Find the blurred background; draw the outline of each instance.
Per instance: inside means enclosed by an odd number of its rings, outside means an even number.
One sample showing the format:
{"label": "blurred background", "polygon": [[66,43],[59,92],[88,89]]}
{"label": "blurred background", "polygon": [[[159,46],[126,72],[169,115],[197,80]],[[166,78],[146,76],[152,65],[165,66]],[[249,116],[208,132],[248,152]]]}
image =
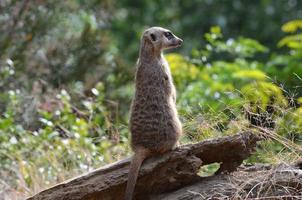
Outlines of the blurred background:
{"label": "blurred background", "polygon": [[234,134],[244,131],[257,131],[265,129],[272,139],[261,143],[255,155],[245,163],[262,162],[266,163],[289,162],[301,158],[302,130],[302,2],[297,0],[259,0],[255,1],[233,0],[195,0],[189,1],[173,0],[92,0],[88,1],[80,0],[0,0],[0,199],[22,199],[54,184],[79,174],[123,158],[131,154],[129,146],[128,125],[129,109],[134,90],[134,81],[135,65],[138,55],[140,35],[145,28],[152,26],[161,26],[167,28],[184,40],[183,47],[166,53],[166,57],[169,62],[178,94],[177,104],[185,134],[181,140],[182,144],[199,141],[208,138]]}

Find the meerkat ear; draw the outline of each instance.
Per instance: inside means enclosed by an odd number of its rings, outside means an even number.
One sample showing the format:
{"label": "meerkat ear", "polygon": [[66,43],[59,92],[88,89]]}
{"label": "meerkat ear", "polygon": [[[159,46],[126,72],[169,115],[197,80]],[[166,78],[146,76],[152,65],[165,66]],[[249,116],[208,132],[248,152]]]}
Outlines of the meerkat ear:
{"label": "meerkat ear", "polygon": [[152,33],[151,32],[150,36],[152,40],[152,41],[156,41],[156,35]]}

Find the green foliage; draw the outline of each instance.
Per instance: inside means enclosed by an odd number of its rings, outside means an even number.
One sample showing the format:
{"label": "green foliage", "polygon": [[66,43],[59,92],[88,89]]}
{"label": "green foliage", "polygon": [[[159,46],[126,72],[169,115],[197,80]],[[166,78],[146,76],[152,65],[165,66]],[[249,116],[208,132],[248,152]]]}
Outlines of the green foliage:
{"label": "green foliage", "polygon": [[208,56],[212,53],[217,53],[226,52],[234,56],[246,58],[247,57],[253,57],[256,53],[261,52],[266,52],[267,48],[259,43],[258,41],[248,38],[240,37],[236,40],[232,39],[228,39],[227,42],[220,40],[223,36],[220,28],[216,26],[215,26],[210,29],[210,33],[206,33],[205,36],[206,40],[210,43],[206,45],[206,51],[203,51],[204,54]]}
{"label": "green foliage", "polygon": [[200,71],[197,66],[190,62],[190,61],[179,54],[173,53],[166,55],[167,62],[170,63],[170,67],[173,74],[174,83],[181,89],[185,89],[185,87],[193,81],[199,80],[198,79],[200,75]]}
{"label": "green foliage", "polygon": [[[65,90],[61,90],[52,101],[56,101],[56,106],[51,108],[55,110],[49,111],[44,110],[49,106],[50,101],[46,101],[40,107],[38,120],[40,121],[39,129],[33,131],[27,130],[20,124],[16,121],[21,107],[23,94],[17,91],[9,91],[7,94],[7,100],[6,109],[0,118],[0,142],[1,146],[0,155],[0,166],[1,170],[0,177],[10,174],[8,180],[18,187],[29,187],[34,185],[42,177],[45,186],[60,181],[64,176],[64,179],[85,171],[90,170],[97,166],[112,162],[122,156],[126,156],[127,152],[124,151],[128,145],[122,141],[127,141],[127,136],[128,132],[127,127],[120,124],[116,120],[113,125],[110,120],[110,113],[104,105],[104,87],[102,83],[98,83],[91,91],[94,96],[89,98],[79,99],[82,105],[80,110],[73,105],[71,95]],[[17,180],[20,175],[24,181],[23,185]],[[18,171],[11,171],[12,165]],[[79,90],[76,95],[80,95]]]}
{"label": "green foliage", "polygon": [[287,36],[282,39],[278,44],[279,47],[287,46],[287,47],[295,49],[298,49],[302,48],[301,41],[302,43],[302,34],[297,34],[295,35]]}
{"label": "green foliage", "polygon": [[282,31],[289,33],[293,33],[297,31],[298,29],[302,29],[302,20],[298,19],[300,20],[293,20],[286,23],[282,26]]}
{"label": "green foliage", "polygon": [[[219,112],[230,109],[237,114],[241,113],[240,108],[247,103],[251,103],[255,104],[255,97],[260,99],[259,105],[268,105],[270,98],[276,98],[276,106],[286,102],[281,90],[277,86],[270,82],[266,74],[263,70],[263,64],[257,61],[251,61],[246,58],[253,58],[256,53],[266,53],[268,49],[256,41],[248,38],[230,39],[226,41],[222,40],[223,36],[219,27],[212,27],[210,33],[206,33],[205,37],[209,43],[205,45],[205,49],[195,50],[193,53],[194,58],[190,61],[197,64],[194,65],[180,57],[182,56],[174,54],[166,56],[170,64],[173,76],[178,88],[184,88],[180,96],[180,109],[185,112],[189,112],[193,111],[198,113],[202,109]],[[215,60],[207,62],[220,53],[226,53],[234,57],[232,61]],[[179,80],[188,80],[188,82],[183,81],[181,85]],[[255,91],[257,92],[255,96]]]}
{"label": "green foliage", "polygon": [[293,20],[283,25],[282,30],[288,33],[293,33],[290,35],[286,36],[279,41],[278,46],[283,47],[285,46],[289,48],[289,54],[273,54],[271,59],[268,63],[268,73],[274,78],[278,81],[283,84],[286,90],[291,92],[298,93],[298,97],[302,95],[302,90],[296,89],[302,84],[302,69],[301,65],[302,47],[301,45],[302,37],[301,33],[297,33],[299,28],[301,30],[301,20]]}
{"label": "green foliage", "polygon": [[[180,90],[178,99],[179,109],[182,115],[185,124],[184,129],[189,133],[184,142],[192,140],[200,140],[225,134],[232,134],[249,128],[249,121],[244,118],[244,112],[257,116],[266,115],[276,123],[276,131],[281,135],[292,140],[294,137],[296,142],[300,142],[302,127],[298,116],[300,108],[295,109],[289,108],[288,99],[284,89],[273,83],[267,72],[266,63],[255,59],[256,54],[262,53],[267,55],[268,49],[256,41],[248,38],[233,39],[230,46],[230,38],[223,42],[223,35],[219,27],[213,27],[205,36],[208,42],[203,49],[193,51],[191,59],[186,59],[177,54],[169,54],[166,56],[171,68],[172,73],[178,88]],[[284,148],[282,144],[273,142],[271,145],[264,146],[264,149],[271,154],[278,152]],[[261,151],[264,156],[258,158],[262,161],[266,162],[269,160],[265,158],[268,154]],[[222,60],[216,60],[222,56],[228,58],[228,61]],[[241,51],[234,50],[240,47]],[[268,63],[273,62],[269,59]]]}
{"label": "green foliage", "polygon": [[[283,34],[280,30],[282,23],[301,17],[300,13],[301,1],[282,1],[266,0],[262,1],[222,0],[193,0],[189,1],[173,0],[158,0],[154,1],[144,0],[135,1],[125,0],[116,1],[116,15],[112,21],[113,33],[118,40],[117,47],[123,51],[127,49],[122,56],[127,60],[130,56],[131,60],[136,58],[139,38],[141,31],[147,26],[163,26],[169,28],[178,35],[182,36],[185,41],[181,51],[187,54],[194,48],[204,45],[204,42],[200,40],[202,35],[214,25],[219,25],[223,30],[227,37],[232,37],[240,35],[247,37],[256,39],[267,46],[274,49],[276,44]],[[253,16],[253,21],[249,16]],[[131,24],[129,29],[129,23]]]}
{"label": "green foliage", "polygon": [[[295,35],[290,35],[285,37],[281,40],[279,41],[278,46],[281,47],[286,46],[293,49],[301,49],[302,47],[301,43],[302,41],[302,34],[293,34]],[[288,22],[282,26],[282,30],[285,32],[290,33],[294,33],[298,31],[300,29],[302,29],[302,20],[294,20],[289,22]]]}
{"label": "green foliage", "polygon": [[277,108],[285,108],[287,105],[287,101],[283,94],[281,89],[279,87],[272,83],[260,81],[256,82],[253,82],[242,87],[241,89],[241,93],[243,97],[247,100],[248,105],[252,105],[251,111],[255,113],[257,109],[261,108],[260,109],[260,112],[266,112],[267,108],[267,106],[272,106],[272,105]]}

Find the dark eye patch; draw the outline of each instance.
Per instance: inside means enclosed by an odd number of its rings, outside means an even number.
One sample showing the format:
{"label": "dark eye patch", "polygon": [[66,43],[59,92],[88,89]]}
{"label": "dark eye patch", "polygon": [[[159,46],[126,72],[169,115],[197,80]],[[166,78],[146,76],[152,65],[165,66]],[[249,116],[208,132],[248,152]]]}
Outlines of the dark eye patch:
{"label": "dark eye patch", "polygon": [[172,33],[170,32],[164,32],[164,36],[169,40],[173,39],[174,37]]}
{"label": "dark eye patch", "polygon": [[156,37],[155,34],[150,34],[152,41],[156,41]]}

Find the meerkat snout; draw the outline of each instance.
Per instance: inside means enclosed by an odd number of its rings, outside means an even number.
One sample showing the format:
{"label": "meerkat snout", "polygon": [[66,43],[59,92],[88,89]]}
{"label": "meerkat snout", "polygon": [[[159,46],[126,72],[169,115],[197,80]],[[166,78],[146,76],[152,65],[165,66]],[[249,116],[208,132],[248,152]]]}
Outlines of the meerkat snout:
{"label": "meerkat snout", "polygon": [[183,41],[182,39],[178,38],[177,38],[175,42],[176,46],[177,47],[181,46],[181,45]]}

